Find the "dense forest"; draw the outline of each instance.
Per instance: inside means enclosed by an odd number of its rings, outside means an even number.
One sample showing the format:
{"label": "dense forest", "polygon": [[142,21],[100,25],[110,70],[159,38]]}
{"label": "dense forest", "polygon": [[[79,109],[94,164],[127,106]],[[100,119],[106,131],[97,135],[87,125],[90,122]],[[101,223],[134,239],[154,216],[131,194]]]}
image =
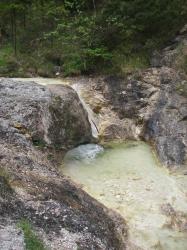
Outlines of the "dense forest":
{"label": "dense forest", "polygon": [[62,1],[58,0],[23,0],[0,0],[0,75],[17,76],[37,75],[46,76],[52,76],[58,72],[65,76],[72,75],[95,73],[120,73],[124,74],[138,68],[142,68],[149,64],[149,58],[153,51],[160,48],[175,35],[177,31],[184,25],[187,20],[187,0],[76,0],[66,0]]}

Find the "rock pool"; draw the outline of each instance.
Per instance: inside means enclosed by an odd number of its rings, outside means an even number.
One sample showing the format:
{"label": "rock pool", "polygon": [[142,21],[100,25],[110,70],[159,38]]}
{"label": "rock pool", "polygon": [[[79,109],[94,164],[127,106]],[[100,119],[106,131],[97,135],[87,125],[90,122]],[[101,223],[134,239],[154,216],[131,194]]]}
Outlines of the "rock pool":
{"label": "rock pool", "polygon": [[109,145],[104,149],[98,145],[90,144],[81,146],[68,152],[64,159],[62,167],[62,172],[70,177],[76,182],[82,185],[84,190],[108,207],[118,212],[124,217],[128,224],[130,241],[142,249],[149,250],[153,249],[174,250],[187,250],[187,177],[184,172],[176,172],[171,174],[167,169],[160,165],[150,146],[142,142],[129,142],[127,143],[114,143]]}

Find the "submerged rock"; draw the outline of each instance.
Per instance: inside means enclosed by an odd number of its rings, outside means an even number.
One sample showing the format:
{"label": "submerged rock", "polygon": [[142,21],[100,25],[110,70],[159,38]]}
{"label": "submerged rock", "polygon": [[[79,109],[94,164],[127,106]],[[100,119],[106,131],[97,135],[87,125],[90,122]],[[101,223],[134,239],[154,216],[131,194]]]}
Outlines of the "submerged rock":
{"label": "submerged rock", "polygon": [[[120,213],[126,220],[128,224],[128,237],[130,241],[134,243],[143,250],[153,249],[157,249],[156,245],[160,241],[160,249],[168,250],[175,249],[186,250],[187,240],[186,236],[187,216],[187,203],[185,191],[186,191],[187,178],[177,174],[174,176],[160,167],[154,156],[150,147],[142,142],[133,142],[128,143],[111,143],[107,145],[105,151],[101,157],[97,157],[91,161],[84,161],[84,159],[77,160],[72,157],[69,161],[64,163],[62,167],[62,171],[72,178],[76,182],[81,184],[83,189],[107,206]],[[129,247],[130,250],[139,248]]]}
{"label": "submerged rock", "polygon": [[81,145],[76,148],[73,149],[69,151],[68,152],[65,156],[64,160],[66,161],[74,159],[77,160],[83,160],[90,161],[95,159],[97,155],[101,154],[104,150],[105,149],[101,146],[96,144],[88,144],[84,145]]}

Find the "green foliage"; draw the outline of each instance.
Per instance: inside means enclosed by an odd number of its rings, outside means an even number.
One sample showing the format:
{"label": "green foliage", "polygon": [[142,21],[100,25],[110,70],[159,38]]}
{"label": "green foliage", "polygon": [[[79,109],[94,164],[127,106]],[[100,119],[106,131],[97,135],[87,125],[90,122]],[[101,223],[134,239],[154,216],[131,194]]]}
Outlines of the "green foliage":
{"label": "green foliage", "polygon": [[26,246],[26,250],[45,250],[45,248],[41,240],[37,237],[33,231],[33,230],[30,224],[27,220],[24,219],[20,221],[18,225],[22,230],[24,234],[24,239]]}
{"label": "green foliage", "polygon": [[187,72],[187,55],[184,55],[183,60],[183,64],[182,62],[181,68],[183,69],[186,74]]}
{"label": "green foliage", "polygon": [[11,56],[13,52],[12,48],[11,46],[8,46],[1,48],[0,53],[0,67],[4,67],[7,66]]}
{"label": "green foliage", "polygon": [[[54,74],[54,66],[60,67],[63,75],[75,75],[83,73],[101,72],[104,69],[111,70],[121,70],[124,72],[141,67],[147,63],[147,58],[155,48],[159,48],[175,34],[177,30],[183,26],[187,20],[187,0],[131,0],[68,0],[60,1],[56,0],[36,1],[38,0],[30,1],[13,0],[0,2],[0,45],[12,44],[12,53],[17,57],[22,69],[17,71],[21,74],[31,68],[35,68],[35,73],[44,76],[50,76]],[[7,64],[6,58],[2,57],[0,51],[0,66]]]}
{"label": "green foliage", "polygon": [[8,196],[9,198],[11,193],[12,195],[12,190],[9,183],[10,183],[10,176],[7,170],[3,168],[0,165],[0,198],[7,199],[8,199]]}
{"label": "green foliage", "polygon": [[117,67],[115,71],[116,72],[120,72],[120,74],[124,75],[132,73],[140,69],[145,69],[149,64],[148,56],[145,54],[132,54],[128,56],[124,56],[124,54],[116,53],[113,58],[113,64],[114,64],[113,68],[114,68],[116,64]]}
{"label": "green foliage", "polygon": [[176,90],[178,93],[179,94],[182,96],[187,97],[187,82],[185,81],[186,82],[179,83],[176,88]]}
{"label": "green foliage", "polygon": [[4,177],[5,179],[9,180],[10,177],[8,172],[6,171],[8,170],[6,170],[0,166],[0,177]]}
{"label": "green foliage", "polygon": [[11,72],[15,73],[18,69],[18,63],[15,57],[14,56],[13,50],[11,46],[9,45],[5,46],[3,46],[0,50],[0,75],[5,75],[5,76]]}
{"label": "green foliage", "polygon": [[44,140],[37,138],[32,138],[33,145],[39,148],[45,148],[46,146],[46,144]]}

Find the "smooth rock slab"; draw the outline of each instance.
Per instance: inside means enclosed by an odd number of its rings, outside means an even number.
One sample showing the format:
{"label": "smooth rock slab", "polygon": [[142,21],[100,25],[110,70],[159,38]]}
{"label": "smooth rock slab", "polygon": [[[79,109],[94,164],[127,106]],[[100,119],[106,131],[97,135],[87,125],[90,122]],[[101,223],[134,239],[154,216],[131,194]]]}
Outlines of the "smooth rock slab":
{"label": "smooth rock slab", "polygon": [[0,249],[3,250],[23,250],[25,249],[24,238],[23,234],[20,229],[17,228],[16,225],[12,224],[13,225],[8,225],[4,226],[0,225]]}
{"label": "smooth rock slab", "polygon": [[[41,145],[45,144],[60,148],[63,147],[72,147],[78,144],[91,141],[92,137],[91,133],[91,129],[87,114],[82,105],[76,92],[70,87],[61,85],[51,89],[32,82],[24,82],[14,81],[10,79],[0,79],[0,122],[2,129],[0,127],[0,133],[7,137],[9,133],[16,135],[16,134],[20,134],[24,137],[29,138],[35,143]],[[13,140],[17,142],[17,139]]]}

